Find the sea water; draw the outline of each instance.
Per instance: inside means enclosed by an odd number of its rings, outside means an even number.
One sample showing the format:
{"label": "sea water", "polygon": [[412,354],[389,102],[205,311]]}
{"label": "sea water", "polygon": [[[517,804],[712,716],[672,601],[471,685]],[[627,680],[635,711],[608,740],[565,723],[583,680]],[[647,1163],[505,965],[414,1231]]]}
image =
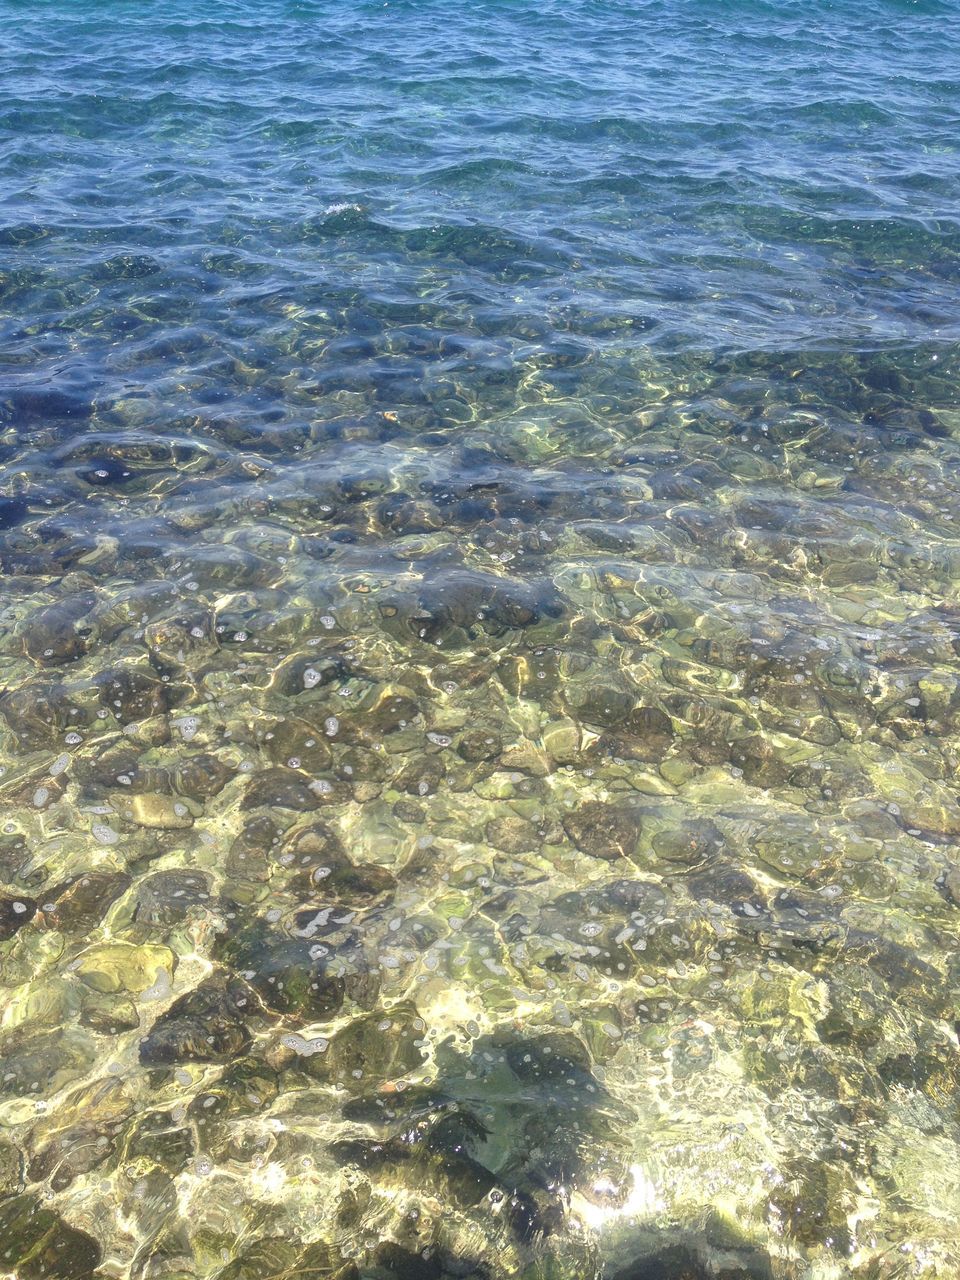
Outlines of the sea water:
{"label": "sea water", "polygon": [[1,2],[0,16],[0,1268],[24,1280],[682,1280],[886,1280],[960,1275],[960,783],[960,6],[953,0],[502,0]]}

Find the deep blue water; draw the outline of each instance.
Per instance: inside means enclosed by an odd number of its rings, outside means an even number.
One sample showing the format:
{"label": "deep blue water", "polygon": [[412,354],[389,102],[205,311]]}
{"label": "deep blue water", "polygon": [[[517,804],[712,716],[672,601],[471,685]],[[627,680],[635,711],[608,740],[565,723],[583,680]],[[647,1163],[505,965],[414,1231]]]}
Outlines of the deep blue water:
{"label": "deep blue water", "polygon": [[[282,343],[294,349],[275,377],[296,367],[295,330],[281,304],[367,306],[377,315],[468,326],[475,315],[511,346],[522,323],[549,324],[588,351],[616,347],[779,351],[850,343],[865,347],[955,340],[957,320],[958,11],[952,3],[394,4],[6,5],[2,69],[4,344],[9,359],[72,374],[103,398],[127,385],[110,350],[119,338],[129,359],[162,328],[169,341],[169,306],[212,345]],[[236,394],[229,378],[210,377],[219,393]]]}
{"label": "deep blue water", "polygon": [[874,1280],[959,1275],[960,802],[960,3],[956,0],[508,0],[0,2],[0,1262],[23,1280],[592,1280]]}

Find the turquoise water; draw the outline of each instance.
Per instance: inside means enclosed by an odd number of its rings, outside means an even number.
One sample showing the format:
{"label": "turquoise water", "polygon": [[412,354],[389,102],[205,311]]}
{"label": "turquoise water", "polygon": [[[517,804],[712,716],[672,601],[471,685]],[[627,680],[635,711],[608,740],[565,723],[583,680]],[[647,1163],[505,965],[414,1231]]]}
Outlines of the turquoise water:
{"label": "turquoise water", "polygon": [[412,3],[0,3],[0,1264],[21,1280],[840,1280],[960,1275],[960,802],[960,7],[955,0]]}

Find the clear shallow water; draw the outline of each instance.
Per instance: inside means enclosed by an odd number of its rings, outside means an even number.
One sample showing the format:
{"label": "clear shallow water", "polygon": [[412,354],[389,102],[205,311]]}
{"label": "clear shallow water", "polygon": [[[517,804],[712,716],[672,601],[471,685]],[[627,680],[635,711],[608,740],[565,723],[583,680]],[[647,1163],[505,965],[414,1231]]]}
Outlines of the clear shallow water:
{"label": "clear shallow water", "polygon": [[17,1276],[367,1280],[955,1276],[960,1268],[957,783],[960,699],[958,67],[957,4],[223,4],[0,6],[0,562],[3,568],[0,877],[0,1258]]}

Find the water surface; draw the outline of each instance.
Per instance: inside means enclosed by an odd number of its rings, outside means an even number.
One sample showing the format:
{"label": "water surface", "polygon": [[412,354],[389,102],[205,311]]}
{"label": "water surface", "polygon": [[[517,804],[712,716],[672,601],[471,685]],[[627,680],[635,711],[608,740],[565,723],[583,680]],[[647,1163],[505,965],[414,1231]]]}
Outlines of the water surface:
{"label": "water surface", "polygon": [[889,1280],[960,1273],[960,865],[960,400],[960,6],[950,2],[709,0],[195,4],[0,0],[0,761],[0,1264],[23,1280],[453,1280]]}

